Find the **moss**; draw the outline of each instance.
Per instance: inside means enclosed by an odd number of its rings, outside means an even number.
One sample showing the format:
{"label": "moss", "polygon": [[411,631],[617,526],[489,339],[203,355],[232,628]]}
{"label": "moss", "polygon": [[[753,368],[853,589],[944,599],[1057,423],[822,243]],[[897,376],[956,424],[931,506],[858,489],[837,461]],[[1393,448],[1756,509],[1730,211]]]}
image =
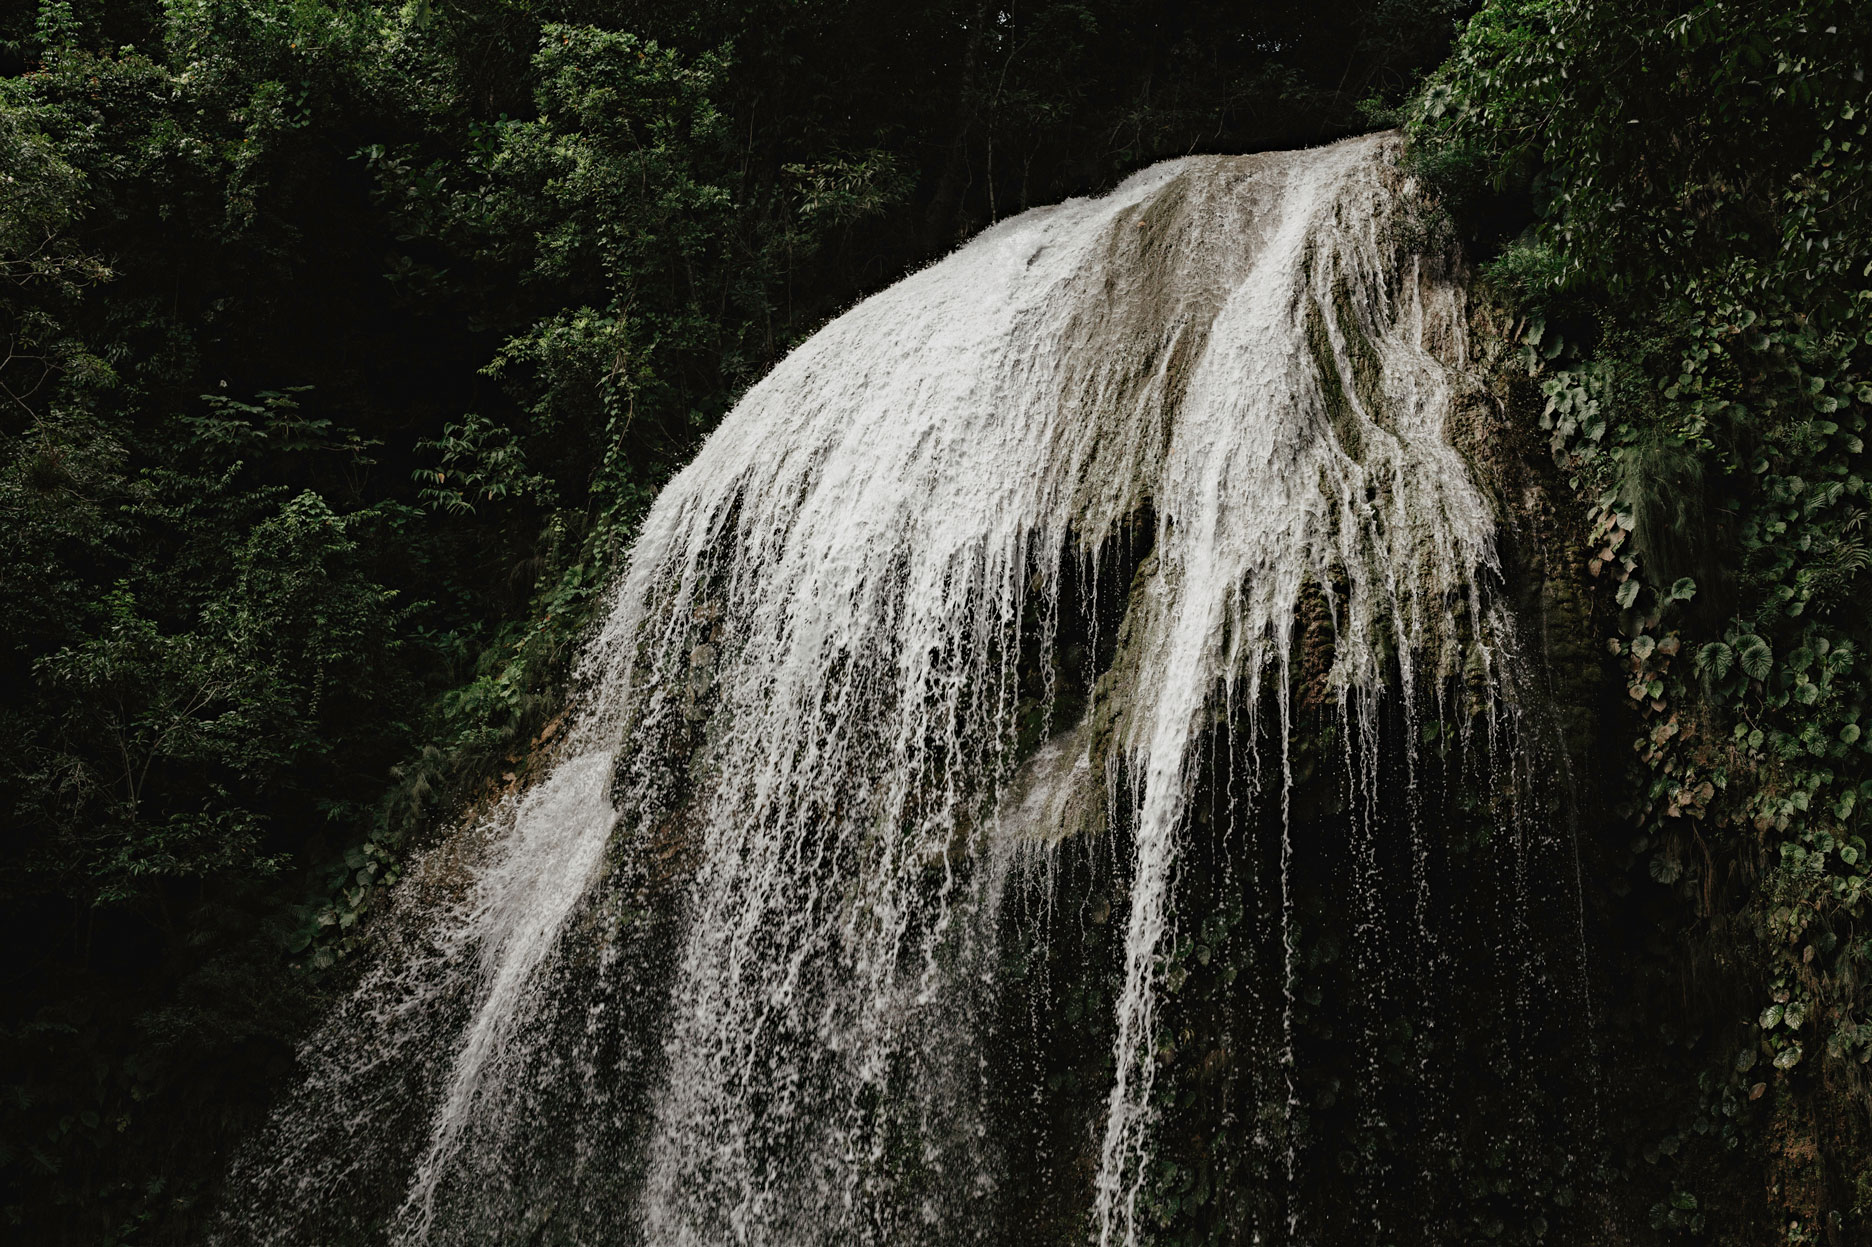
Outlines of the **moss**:
{"label": "moss", "polygon": [[1376,348],[1364,332],[1352,300],[1350,287],[1341,273],[1334,279],[1333,302],[1336,323],[1352,373],[1353,390],[1367,419],[1389,432],[1393,427],[1388,408],[1388,400],[1384,386],[1384,369]]}
{"label": "moss", "polygon": [[1317,302],[1308,299],[1305,304],[1306,338],[1320,384],[1320,390],[1328,418],[1341,448],[1349,456],[1357,460],[1362,454],[1363,442],[1359,419],[1345,388],[1339,369],[1330,331],[1323,311]]}

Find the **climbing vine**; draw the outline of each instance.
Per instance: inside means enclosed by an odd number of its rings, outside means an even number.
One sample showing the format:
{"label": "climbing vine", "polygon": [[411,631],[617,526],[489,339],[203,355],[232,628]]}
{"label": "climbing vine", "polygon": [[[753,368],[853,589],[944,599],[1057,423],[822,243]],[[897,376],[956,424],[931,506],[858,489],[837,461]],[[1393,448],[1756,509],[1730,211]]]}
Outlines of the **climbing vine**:
{"label": "climbing vine", "polygon": [[[1842,1148],[1864,1120],[1872,1032],[1862,983],[1872,971],[1867,817],[1872,791],[1866,671],[1869,488],[1864,436],[1872,400],[1872,238],[1865,215],[1869,24],[1849,5],[1814,0],[1782,6],[1544,3],[1487,4],[1418,102],[1412,125],[1419,167],[1467,224],[1494,290],[1524,314],[1513,332],[1520,367],[1538,381],[1553,458],[1578,498],[1587,572],[1603,589],[1608,656],[1629,697],[1630,776],[1618,807],[1648,878],[1679,896],[1687,933],[1746,952],[1730,961],[1753,1000],[1717,1076],[1706,1076],[1699,1128],[1737,1146],[1740,1121],[1770,1153],[1768,1205],[1789,1242],[1806,1242],[1872,1215],[1862,1147]],[[1661,1201],[1652,1221],[1669,1230],[1697,1206]],[[1766,1117],[1738,1109],[1767,1098]]]}

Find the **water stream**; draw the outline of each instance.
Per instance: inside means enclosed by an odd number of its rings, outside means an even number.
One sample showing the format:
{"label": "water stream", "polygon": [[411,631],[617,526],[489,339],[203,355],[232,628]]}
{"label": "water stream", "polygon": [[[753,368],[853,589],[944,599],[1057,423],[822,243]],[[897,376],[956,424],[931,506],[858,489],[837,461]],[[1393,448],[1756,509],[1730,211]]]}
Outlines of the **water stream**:
{"label": "water stream", "polygon": [[[1228,1065],[1259,1117],[1230,1126],[1268,1199],[1227,1214],[1235,1241],[1310,1241],[1331,1219],[1306,1204],[1320,1094],[1307,1078],[1314,887],[1344,887],[1359,1001],[1339,1030],[1370,1087],[1426,1059],[1386,1056],[1394,1020],[1429,1014],[1425,984],[1464,969],[1433,890],[1451,792],[1467,786],[1500,892],[1486,918],[1508,1045],[1537,1046],[1525,997],[1557,990],[1528,955],[1528,907],[1571,906],[1531,889],[1526,871],[1565,848],[1527,816],[1489,812],[1533,783],[1511,619],[1496,599],[1495,519],[1447,428],[1468,364],[1462,283],[1409,245],[1395,139],[1379,135],[1300,153],[1170,160],[1102,195],[1015,216],[828,324],[751,390],[650,510],[579,674],[575,725],[549,778],[433,851],[400,887],[360,986],[304,1048],[302,1079],[234,1170],[227,1242],[761,1244],[1092,1241],[1131,1247],[1177,1217],[1178,1082]],[[1226,945],[1246,966],[1231,1033],[1200,1066],[1186,977]],[[1391,1221],[1388,1158],[1349,1180],[1375,1242]],[[1456,1138],[1446,1089],[1424,1075],[1422,1138]],[[1108,931],[1104,968],[1068,983],[1074,949]],[[1362,1138],[1398,1129],[1373,1091],[1354,1118]],[[1338,866],[1311,868],[1330,825]]]}

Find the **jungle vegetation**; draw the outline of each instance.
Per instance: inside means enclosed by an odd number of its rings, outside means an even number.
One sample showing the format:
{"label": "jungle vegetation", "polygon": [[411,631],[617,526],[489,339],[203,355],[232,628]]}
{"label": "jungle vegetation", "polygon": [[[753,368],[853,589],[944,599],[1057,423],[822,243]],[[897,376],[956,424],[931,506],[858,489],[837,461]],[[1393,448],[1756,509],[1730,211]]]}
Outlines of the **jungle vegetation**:
{"label": "jungle vegetation", "polygon": [[1579,551],[1599,589],[1609,697],[1625,708],[1608,716],[1608,873],[1630,931],[1628,1009],[1610,1018],[1616,1170],[1661,1182],[1647,1221],[1664,1236],[1789,1243],[1872,1242],[1871,926],[1869,922],[1872,704],[1867,685],[1868,411],[1872,401],[1872,165],[1866,153],[1872,25],[1863,6],[1819,0],[1784,5],[1506,0],[1484,5],[1408,109],[1416,163],[1465,228],[1487,285],[1515,314],[1519,367],[1538,391],[1529,407],[1577,504]]}
{"label": "jungle vegetation", "polygon": [[1568,528],[1600,589],[1610,789],[1599,838],[1631,938],[1623,1012],[1607,1020],[1615,1166],[1658,1241],[1730,1233],[1735,1241],[1872,1242],[1867,1095],[1872,707],[1865,685],[1872,256],[1865,140],[1872,19],[1848,0],[1732,1],[1142,0],[45,0],[0,14],[0,922],[0,1217],[22,1243],[196,1242],[228,1146],[262,1114],[303,1027],[342,976],[373,894],[437,823],[511,778],[566,703],[569,658],[646,502],[754,378],[825,319],[1004,214],[1096,189],[1171,154],[1284,148],[1405,123],[1417,174],[1447,208],[1517,337],[1514,369],[1577,509]]}

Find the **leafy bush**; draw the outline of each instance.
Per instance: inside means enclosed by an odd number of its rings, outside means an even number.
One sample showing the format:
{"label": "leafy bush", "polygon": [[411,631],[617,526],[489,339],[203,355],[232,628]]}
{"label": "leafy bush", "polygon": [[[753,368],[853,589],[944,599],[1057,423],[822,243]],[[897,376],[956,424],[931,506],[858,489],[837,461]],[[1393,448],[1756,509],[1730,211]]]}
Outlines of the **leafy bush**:
{"label": "leafy bush", "polygon": [[[1772,6],[1505,0],[1483,6],[1414,108],[1413,130],[1422,169],[1470,224],[1472,237],[1501,247],[1487,274],[1520,312],[1521,363],[1539,382],[1555,459],[1581,499],[1589,570],[1606,584],[1617,629],[1608,646],[1630,696],[1634,771],[1624,808],[1652,879],[1681,897],[1680,930],[1717,945],[1740,936],[1749,950],[1730,970],[1756,985],[1757,1004],[1729,1022],[1747,1036],[1710,1091],[1753,1101],[1777,1089],[1757,1145],[1769,1153],[1772,1214],[1793,1242],[1839,1232],[1841,1209],[1820,1173],[1828,1166],[1863,1174],[1869,1007],[1858,986],[1872,969],[1864,839],[1872,773],[1861,722],[1872,707],[1860,654],[1868,643],[1863,550],[1872,351],[1872,225],[1859,206],[1872,176],[1865,151],[1872,27],[1859,6],[1822,0]],[[1699,1206],[1688,1191],[1660,1205],[1660,1226]],[[1503,230],[1503,205],[1526,205],[1526,232]],[[1805,1169],[1772,1159],[1774,1150],[1808,1157]]]}

